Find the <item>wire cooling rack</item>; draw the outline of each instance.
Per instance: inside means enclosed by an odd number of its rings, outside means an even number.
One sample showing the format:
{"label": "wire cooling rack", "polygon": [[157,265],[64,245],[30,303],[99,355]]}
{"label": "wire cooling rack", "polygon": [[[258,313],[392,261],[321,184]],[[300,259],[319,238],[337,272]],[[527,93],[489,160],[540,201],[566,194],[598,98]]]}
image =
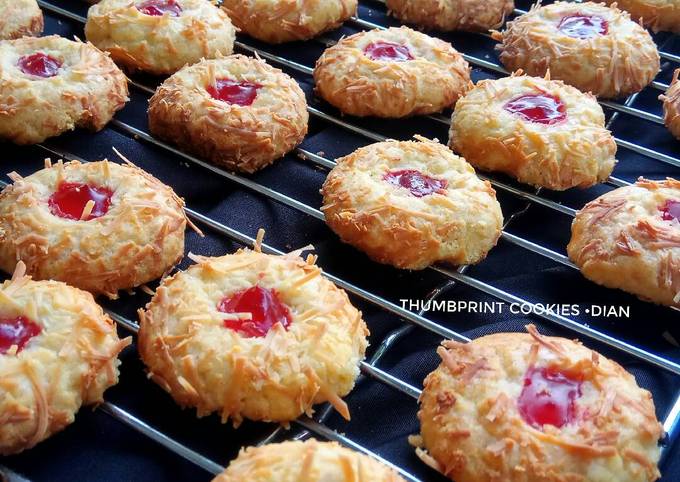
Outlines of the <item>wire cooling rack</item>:
{"label": "wire cooling rack", "polygon": [[[501,243],[542,259],[544,263],[568,273],[577,269],[564,254],[564,245],[549,236],[547,242],[538,242],[527,235],[513,234],[509,229],[517,227],[519,233],[526,219],[537,220],[536,210],[570,220],[583,203],[606,191],[629,184],[635,179],[637,166],[644,162],[645,170],[676,177],[680,175],[680,152],[664,130],[659,101],[654,99],[666,89],[673,69],[680,66],[680,56],[676,54],[676,36],[655,35],[663,64],[662,71],[654,82],[642,92],[623,100],[601,102],[607,116],[608,128],[618,123],[624,127],[613,131],[620,152],[626,156],[603,186],[578,193],[554,193],[517,184],[502,176],[478,174],[480,178],[489,180],[499,194],[512,201],[510,211],[503,202],[505,218]],[[416,133],[445,140],[450,121],[447,115],[430,115],[398,123],[343,117],[330,106],[313,98],[309,90],[313,64],[322,49],[335,43],[342,34],[397,25],[396,21],[386,16],[384,4],[375,0],[367,0],[361,4],[358,16],[349,20],[343,29],[307,42],[294,53],[284,47],[271,47],[243,36],[237,37],[236,52],[257,55],[294,76],[303,85],[308,97],[313,133],[332,128],[333,134],[325,142],[343,142],[346,137],[360,145],[391,138],[407,138]],[[532,315],[548,326],[552,325],[582,339],[585,343],[611,349],[614,356],[637,361],[680,377],[680,351],[672,335],[666,332],[671,343],[661,350],[658,344],[637,343],[605,325],[590,324],[589,320],[540,310],[540,302],[521,289],[511,290],[481,276],[469,275],[470,267],[433,266],[425,272],[437,279],[423,301],[442,300],[453,288],[463,286],[497,301],[520,304],[532,309]],[[415,404],[421,390],[412,383],[394,375],[379,366],[414,330],[425,330],[436,337],[466,342],[469,338],[424,310],[411,312],[408,305],[348,278],[347,274],[339,275],[326,271],[325,276],[357,300],[405,323],[372,343],[378,346],[361,366],[362,378],[392,387]],[[109,128],[164,155],[178,157],[188,166],[197,166],[256,196],[275,202],[318,221],[323,221],[323,214],[306,195],[303,200],[254,176],[248,177],[228,172],[150,136],[143,114],[149,97],[162,79],[139,76],[130,79],[131,103],[112,121]],[[280,427],[272,428],[255,443],[262,444],[282,438],[305,438],[309,436],[335,441],[379,459],[398,470],[404,478],[412,482],[439,479],[432,471],[410,469],[328,426],[331,408],[325,405],[313,418],[303,416],[294,422],[298,429],[288,431]],[[210,473],[220,473],[222,464],[146,422],[141,418],[113,403],[105,402],[99,408],[114,418]],[[486,34],[441,34],[458,49],[473,68],[473,79],[500,77],[508,74],[493,52],[494,41]],[[39,5],[51,19],[81,35],[88,4],[77,1],[38,0]],[[189,201],[186,214],[197,225],[217,235],[242,245],[253,245],[254,237],[192,206]],[[676,393],[662,417],[667,436],[664,442],[663,457],[667,458],[676,435],[680,414],[680,393]],[[326,172],[335,165],[334,161],[318,149],[304,144],[294,151],[307,168]],[[37,146],[46,155],[71,160],[88,161],[53,140]],[[638,303],[639,312],[677,321],[680,317],[677,310]],[[121,328],[136,334],[138,324],[111,307],[108,312]],[[265,243],[262,251],[282,255],[282,250]],[[514,15],[523,14],[530,4],[520,1]],[[639,134],[650,130],[660,134],[649,136]]]}

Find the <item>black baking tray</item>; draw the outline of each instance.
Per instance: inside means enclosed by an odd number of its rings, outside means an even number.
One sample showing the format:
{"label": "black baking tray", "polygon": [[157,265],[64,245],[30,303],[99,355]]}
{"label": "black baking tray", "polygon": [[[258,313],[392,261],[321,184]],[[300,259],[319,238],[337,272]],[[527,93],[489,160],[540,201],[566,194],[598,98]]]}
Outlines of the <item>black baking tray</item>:
{"label": "black baking tray", "polygon": [[[42,167],[44,157],[75,156],[88,160],[118,160],[111,147],[174,188],[190,208],[253,238],[260,227],[267,229],[265,242],[283,252],[314,244],[321,266],[328,272],[401,306],[401,300],[423,300],[435,289],[445,287],[441,300],[499,301],[432,270],[417,272],[400,271],[373,263],[355,249],[342,244],[323,222],[255,192],[113,125],[96,134],[79,130],[48,141],[42,146],[18,147],[3,143],[2,169],[26,175]],[[71,426],[30,450],[15,456],[0,458],[0,464],[32,481],[209,481],[213,476],[98,409],[83,408]],[[534,302],[626,307],[630,310],[630,318],[576,316],[578,322],[680,364],[680,313],[646,303],[624,293],[597,287],[572,269],[502,240],[485,261],[467,270],[469,276]],[[275,428],[272,424],[245,422],[239,429],[220,424],[217,417],[197,419],[191,410],[180,410],[165,392],[147,379],[134,345],[123,351],[120,384],[106,392],[106,399],[179,442],[225,466],[242,446],[257,444]],[[418,461],[406,438],[418,431],[415,400],[373,379],[364,376],[347,399],[353,417],[350,423],[331,413],[324,423],[424,481],[445,480]],[[570,235],[570,217],[497,189],[506,220],[513,217],[506,231],[563,254]],[[327,171],[294,154],[247,178],[317,209],[321,204],[319,190]],[[442,338],[416,326],[391,346],[378,367],[417,387],[439,361],[434,351]],[[472,337],[500,331],[522,331],[527,323],[535,323],[541,332],[575,338],[575,333],[533,316],[514,315],[506,311],[500,314],[426,312],[425,316],[443,326]],[[652,392],[661,421],[680,392],[680,377],[581,335],[585,344],[620,362],[635,375],[639,384]],[[680,144],[662,126],[628,115],[604,108],[615,136],[680,160]],[[372,141],[366,137],[311,115],[309,134],[301,147],[332,160]],[[394,121],[342,117],[343,121],[392,138],[406,139],[417,133],[446,142],[447,126],[425,117]],[[620,147],[614,176],[632,183],[639,175],[651,178],[680,177],[680,169]],[[353,300],[362,310],[371,331],[369,357],[390,333],[408,324],[394,315],[353,296]],[[311,67],[326,45],[318,40],[271,47],[240,35],[238,40],[250,46]],[[243,245],[203,226],[205,238],[189,231],[185,251],[210,256],[232,252]],[[498,64],[493,41],[476,33],[437,34],[471,57]],[[148,94],[131,87],[131,100],[115,119],[148,133],[146,114]],[[577,209],[612,187],[602,186],[560,193],[541,191],[540,196]],[[47,34],[84,38],[82,23],[45,9]],[[114,302],[101,298],[103,306],[132,320],[150,297],[139,291]],[[397,25],[379,1],[362,1],[358,17],[384,26]],[[313,96],[311,76],[284,67],[304,88],[310,106],[339,118],[338,112]],[[660,115],[659,91],[649,87],[633,100],[631,107]],[[662,469],[664,481],[680,480],[678,446],[670,447]],[[89,5],[77,0],[52,0],[48,3],[84,17]],[[661,33],[654,38],[665,53],[680,54],[679,37]],[[663,60],[658,82],[669,83],[676,62]],[[350,22],[344,27],[323,37],[334,40],[361,29]],[[278,434],[275,441],[305,435],[296,424]],[[473,80],[497,77],[492,70],[473,68]],[[491,177],[528,192],[534,191],[501,175]],[[133,79],[153,87],[163,79],[140,76]],[[519,0],[516,7],[528,10],[530,2]]]}

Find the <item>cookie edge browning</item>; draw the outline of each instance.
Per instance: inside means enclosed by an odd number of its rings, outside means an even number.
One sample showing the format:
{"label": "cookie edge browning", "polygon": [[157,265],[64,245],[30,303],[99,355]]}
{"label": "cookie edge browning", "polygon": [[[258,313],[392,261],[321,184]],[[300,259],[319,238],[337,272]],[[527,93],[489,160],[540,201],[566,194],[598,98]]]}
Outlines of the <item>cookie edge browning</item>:
{"label": "cookie edge browning", "polygon": [[[516,433],[533,437],[538,444],[549,444],[575,456],[586,458],[617,455],[640,465],[647,477],[633,480],[656,480],[660,475],[657,464],[660,454],[657,444],[663,434],[663,428],[656,418],[654,403],[650,392],[638,386],[633,376],[617,363],[585,347],[577,340],[540,335],[534,325],[527,325],[527,333],[498,333],[481,337],[467,343],[444,341],[437,351],[442,361],[438,367],[425,378],[423,391],[419,400],[420,407],[418,415],[421,425],[421,435],[410,437],[410,443],[416,447],[416,455],[428,466],[457,482],[478,482],[496,480],[498,467],[490,467],[487,473],[480,474],[478,470],[484,470],[492,460],[496,463],[502,463],[503,454],[521,441],[512,437],[512,445],[505,439],[501,439],[492,447],[479,448],[474,466],[466,461],[471,453],[454,450],[458,440],[466,441],[472,434],[473,428],[441,426],[448,410],[459,403],[456,394],[442,389],[442,379],[473,378],[493,368],[482,352],[488,346],[494,356],[501,356],[493,345],[499,345],[507,350],[510,345],[527,344],[527,357],[539,357],[539,350],[545,349],[555,354],[559,358],[569,358],[581,352],[590,356],[579,356],[574,368],[589,373],[594,377],[598,375],[623,379],[625,384],[633,384],[637,389],[642,400],[634,400],[613,392],[616,397],[611,400],[608,394],[601,396],[603,406],[610,410],[618,397],[622,397],[620,403],[629,404],[642,415],[644,421],[639,425],[657,460],[648,459],[647,454],[622,446],[620,453],[616,446],[607,445],[606,432],[601,432],[604,437],[600,442],[596,437],[590,443],[566,440],[560,437],[560,429],[541,431],[524,424],[515,426]],[[536,473],[543,474],[540,480],[560,481],[570,480],[557,460],[557,466],[551,464],[546,467],[537,467]],[[504,413],[503,405],[513,403],[507,396],[488,407],[487,419],[493,424],[499,414]],[[456,358],[456,351],[472,354],[482,349],[481,356],[473,363],[459,362]],[[522,471],[517,480],[539,480],[529,477]],[[476,407],[477,416],[484,416]],[[487,451],[491,458],[485,457]]]}
{"label": "cookie edge browning", "polygon": [[[585,3],[611,10],[617,19],[630,22],[633,28],[639,28],[638,40],[644,39],[644,49],[639,46],[629,49],[628,53],[636,56],[638,61],[630,61],[630,56],[613,63],[609,55],[602,61],[596,75],[586,74],[582,80],[574,75],[574,65],[592,65],[590,59],[598,60],[598,52],[591,48],[581,48],[577,46],[572,49],[562,44],[556,45],[552,36],[545,35],[540,43],[537,39],[538,35],[531,30],[533,26],[545,24],[537,18],[539,10],[559,5],[563,7],[573,7],[574,3],[562,1],[544,6],[537,3],[526,13],[507,23],[503,32],[492,32],[493,38],[500,42],[497,46],[501,63],[510,71],[524,70],[528,74],[534,76],[543,76],[550,72],[553,78],[562,80],[584,92],[590,92],[597,97],[606,99],[624,97],[640,91],[653,81],[660,69],[660,58],[656,45],[647,31],[638,24],[630,20],[629,14],[616,8],[607,7],[603,4],[592,2]],[[550,56],[557,50],[562,54],[557,58]],[[628,74],[633,70],[637,73],[634,77]],[[616,51],[621,52],[621,45],[617,45]],[[583,59],[591,55],[587,62]],[[538,52],[541,56],[536,58]]]}
{"label": "cookie edge browning", "polygon": [[[404,144],[422,149],[436,149],[440,155],[461,159],[472,172],[468,175],[475,176],[474,171],[465,160],[453,154],[445,145],[418,136],[416,141],[397,141],[391,140],[375,143],[358,149],[349,155],[337,160],[338,164],[329,174],[320,191],[323,196],[323,205],[321,209],[325,216],[326,223],[344,242],[355,247],[377,262],[394,266],[398,268],[417,270],[423,269],[437,262],[442,262],[454,265],[478,263],[484,259],[500,238],[502,226],[502,213],[493,189],[488,181],[483,181],[475,177],[473,182],[479,182],[494,204],[488,208],[497,220],[495,233],[483,248],[470,254],[466,250],[467,243],[459,242],[461,254],[453,256],[442,256],[438,253],[443,240],[439,240],[420,230],[412,229],[408,222],[411,214],[398,211],[395,216],[401,218],[401,222],[389,227],[384,226],[382,212],[358,211],[346,185],[346,178],[352,178],[352,168],[345,167],[366,155],[372,155],[374,150],[385,147]],[[381,233],[377,241],[370,233]],[[404,249],[405,246],[410,247],[417,246],[423,249]]]}
{"label": "cookie edge browning", "polygon": [[[320,15],[319,9],[323,8],[324,0],[304,1],[302,11],[291,10],[281,13],[281,7],[263,11],[248,8],[243,0],[225,0],[220,7],[227,13],[236,27],[241,31],[254,38],[267,43],[276,44],[294,41],[309,40],[325,32],[336,29],[356,13],[358,6],[358,0],[330,0],[333,4],[340,7],[340,11],[333,21],[319,22],[315,15]],[[286,16],[293,17],[298,16],[297,21],[290,21]],[[279,4],[286,3],[279,0]],[[291,6],[296,7],[294,2]],[[309,7],[310,2],[314,5]]]}
{"label": "cookie edge browning", "polygon": [[[460,53],[447,42],[403,26],[386,29],[360,32],[344,38],[324,51],[317,61],[313,73],[316,94],[346,114],[361,117],[400,118],[435,113],[452,106],[472,85],[469,66]],[[424,42],[429,42],[428,49],[447,57],[446,61],[435,61],[421,57],[405,62],[383,62],[370,60],[354,45],[367,36],[395,35],[398,34]]]}
{"label": "cookie edge browning", "polygon": [[[102,176],[111,175],[111,166],[120,170],[116,176],[124,180],[132,176],[141,176],[143,188],[164,192],[164,197],[177,204],[176,226],[162,229],[156,236],[160,249],[151,244],[144,245],[135,259],[124,263],[130,270],[126,273],[119,267],[111,280],[101,283],[101,271],[110,272],[106,267],[111,259],[127,258],[130,247],[129,241],[123,238],[119,240],[118,254],[98,258],[98,267],[94,272],[92,266],[95,261],[87,253],[76,249],[67,241],[65,252],[55,248],[50,252],[50,240],[38,233],[44,232],[45,227],[41,222],[26,230],[26,215],[20,218],[24,220],[21,237],[16,237],[15,230],[10,228],[14,214],[12,207],[0,210],[0,267],[7,272],[11,272],[19,260],[26,262],[28,274],[40,279],[54,278],[97,295],[102,294],[115,299],[119,290],[133,288],[163,276],[183,258],[185,230],[188,223],[184,207],[184,201],[176,195],[172,189],[145,171],[130,163],[115,164],[104,161],[82,163],[75,161],[52,164],[47,161],[45,169],[58,169],[57,179],[63,179],[65,171],[82,166],[88,170],[101,166]],[[0,204],[4,204],[7,200],[23,196],[22,192],[33,182],[32,175],[25,178],[12,173],[12,182],[0,192]],[[66,270],[74,274],[64,276],[61,269],[57,273],[51,260],[57,258],[57,266],[64,265],[72,269]],[[106,236],[97,230],[96,225],[75,227],[74,229],[87,229],[101,236]],[[65,261],[60,254],[69,254]],[[113,229],[118,222],[112,221]],[[43,199],[34,199],[35,204]],[[55,246],[63,246],[62,241]],[[163,262],[153,262],[160,258]],[[105,237],[110,237],[114,230]]]}
{"label": "cookie edge browning", "polygon": [[[91,294],[58,281],[34,281],[25,274],[25,265],[19,262],[12,278],[0,284],[0,293],[7,297],[7,291],[25,289],[26,284],[32,284],[35,290],[66,290],[94,309],[98,319],[91,318],[91,313],[80,311],[74,312],[80,323],[91,328],[95,335],[110,337],[111,350],[104,354],[96,352],[90,341],[85,345],[79,347],[79,351],[92,350],[90,354],[81,358],[89,364],[88,371],[79,378],[82,385],[75,390],[76,394],[71,412],[53,412],[50,406],[51,400],[45,393],[54,391],[41,385],[40,374],[36,369],[33,358],[23,361],[25,375],[29,380],[35,402],[35,408],[23,411],[20,424],[28,423],[35,426],[32,435],[27,439],[15,430],[14,436],[18,439],[12,444],[0,447],[0,455],[17,454],[29,449],[70,425],[81,407],[103,402],[103,393],[109,388],[118,384],[120,360],[117,358],[121,351],[132,343],[132,337],[120,339],[116,331],[116,325],[96,302]],[[0,425],[0,431],[10,430],[13,425],[6,418],[8,413],[2,412],[0,419],[5,421]],[[0,372],[3,359],[6,355],[0,355]],[[53,380],[46,380],[47,384],[58,381],[59,377]],[[29,418],[25,418],[25,412],[31,413]],[[26,350],[39,348],[28,346]],[[37,336],[47,335],[45,332]]]}
{"label": "cookie edge browning", "polygon": [[[192,105],[187,96],[192,91],[173,76],[169,77],[157,90],[150,100],[148,112],[149,128],[152,134],[163,140],[174,144],[186,151],[197,155],[229,170],[247,173],[253,173],[270,165],[283,157],[301,143],[308,131],[309,117],[305,95],[295,80],[262,60],[238,55],[206,60],[181,69],[178,73],[211,67],[212,63],[226,61],[257,64],[277,79],[277,84],[285,86],[290,92],[289,105],[298,118],[292,120],[272,116],[270,109],[258,108],[253,115],[246,107],[242,116],[222,115],[222,125],[209,117],[207,111],[202,113]],[[267,133],[264,137],[259,135],[260,131]],[[231,107],[228,113],[237,110]],[[247,129],[247,140],[243,139]],[[202,95],[209,96],[206,90]]]}
{"label": "cookie edge browning", "polygon": [[[323,463],[327,461],[327,456],[331,453],[337,457],[338,471],[348,480],[364,480],[372,482],[406,482],[396,471],[379,461],[361,453],[341,446],[336,442],[320,442],[312,438],[306,441],[289,441],[254,447],[248,447],[241,449],[237,458],[232,460],[224,472],[218,475],[212,482],[241,482],[248,479],[248,475],[252,477],[253,465],[270,467],[272,472],[263,477],[257,477],[256,482],[293,482],[303,480],[297,479],[283,478],[279,471],[279,466],[288,460],[291,465],[299,462],[300,468],[297,472],[306,480],[307,470],[313,467],[315,456],[321,451],[326,451]],[[280,462],[273,466],[269,462],[271,458],[284,459]]]}
{"label": "cookie edge browning", "polygon": [[[296,383],[300,389],[294,396],[285,400],[285,404],[272,408],[270,392],[277,391],[277,401],[285,396],[287,386],[279,382],[265,383],[261,388],[244,390],[240,387],[248,383],[248,378],[267,376],[262,367],[250,361],[249,354],[241,351],[237,353],[228,352],[231,367],[238,376],[227,381],[229,388],[226,392],[216,387],[215,401],[209,401],[213,388],[207,386],[197,374],[195,361],[182,360],[180,371],[162,334],[169,319],[173,319],[173,307],[168,307],[168,295],[169,285],[186,282],[182,279],[204,270],[212,275],[224,274],[217,265],[225,259],[240,256],[270,257],[278,262],[291,263],[291,269],[299,269],[305,282],[323,273],[315,264],[316,257],[311,255],[304,260],[299,258],[300,251],[278,256],[262,254],[257,244],[254,251],[244,248],[234,253],[215,258],[189,255],[196,263],[184,271],[164,279],[151,300],[143,309],[138,310],[140,325],[138,344],[139,353],[148,370],[149,377],[168,393],[183,408],[196,408],[198,418],[215,413],[220,413],[222,424],[231,419],[234,426],[238,427],[244,419],[279,422],[286,424],[303,414],[311,415],[316,404],[328,401],[345,420],[350,418],[349,408],[341,398],[352,392],[359,374],[359,363],[365,356],[369,332],[360,312],[351,303],[346,293],[324,277],[319,278],[334,294],[343,308],[352,313],[354,320],[342,314],[346,322],[354,326],[351,336],[352,352],[347,364],[342,367],[343,375],[353,372],[352,382],[336,391],[326,375],[319,375],[312,366],[301,367],[299,372],[307,378],[304,384]],[[275,336],[286,336],[279,324],[271,328]],[[258,398],[253,393],[264,393],[263,387],[269,392]],[[357,364],[350,367],[349,362],[357,357]],[[339,370],[322,363],[327,370]],[[273,412],[279,412],[274,416],[267,416]],[[262,410],[262,405],[268,406],[267,410]],[[336,322],[339,315],[334,315]]]}
{"label": "cookie edge browning", "polygon": [[[443,2],[439,0],[387,0],[386,4],[390,14],[401,21],[427,29],[442,31],[457,31],[484,32],[501,26],[505,21],[506,17],[514,11],[514,0],[447,0]],[[495,12],[499,15],[487,15],[490,8],[489,3],[494,3]]]}
{"label": "cookie edge browning", "polygon": [[[568,256],[579,268],[582,274],[591,281],[609,288],[620,289],[636,296],[644,301],[649,301],[663,305],[680,307],[680,299],[675,301],[680,293],[680,257],[674,257],[670,251],[665,256],[655,255],[656,262],[650,264],[648,259],[641,264],[634,261],[649,251],[622,229],[617,238],[604,238],[594,237],[593,222],[597,223],[595,231],[628,204],[625,199],[616,199],[612,203],[610,198],[624,191],[635,189],[655,190],[661,187],[675,189],[680,193],[680,181],[670,178],[663,181],[652,181],[641,178],[634,184],[613,190],[593,200],[577,213],[572,224],[570,241],[567,247]],[[665,230],[644,220],[637,219],[635,225],[626,226],[641,232],[645,243],[656,243],[658,238],[671,249],[680,249],[680,231]],[[619,256],[625,256],[623,265],[616,260]],[[662,282],[669,286],[665,287],[659,286]]]}

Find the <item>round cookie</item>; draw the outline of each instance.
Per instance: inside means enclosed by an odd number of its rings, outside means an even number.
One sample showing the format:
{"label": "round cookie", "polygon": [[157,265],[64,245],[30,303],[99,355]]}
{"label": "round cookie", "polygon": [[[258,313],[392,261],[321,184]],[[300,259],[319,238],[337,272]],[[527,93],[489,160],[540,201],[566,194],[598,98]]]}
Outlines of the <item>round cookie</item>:
{"label": "round cookie", "polygon": [[132,71],[139,70],[159,75],[174,73],[185,65],[195,63],[203,59],[232,54],[235,36],[235,29],[226,13],[207,0],[102,0],[89,8],[85,30],[87,39],[102,50],[108,51],[116,62]]}
{"label": "round cookie", "polygon": [[115,297],[118,290],[132,288],[158,278],[171,269],[183,256],[186,221],[183,201],[168,187],[142,170],[130,165],[121,165],[104,161],[81,164],[77,162],[57,163],[24,178],[15,174],[11,175],[14,182],[0,193],[0,269],[11,273],[19,260],[26,263],[28,273],[37,279],[55,279],[94,293]]}
{"label": "round cookie", "polygon": [[276,0],[222,0],[222,7],[228,14],[238,29],[259,40],[270,43],[280,43],[292,41],[310,39],[326,31],[335,29],[356,13],[358,0],[308,0],[302,1]]}
{"label": "round cookie", "polygon": [[502,42],[499,46],[501,61],[510,72],[521,69],[530,75],[543,76],[549,71],[552,78],[560,80],[602,98],[624,97],[639,91],[652,82],[659,70],[660,62],[656,46],[648,32],[631,20],[628,13],[593,2],[558,2],[545,6],[538,4],[527,13],[508,23],[505,32],[495,33],[494,37]]}
{"label": "round cookie", "polygon": [[269,255],[243,248],[234,254],[213,258],[194,256],[195,265],[163,281],[145,311],[140,309],[139,351],[152,379],[168,392],[182,407],[196,407],[198,417],[218,412],[224,422],[231,418],[236,426],[245,418],[286,423],[305,413],[312,414],[314,404],[329,402],[348,420],[350,412],[341,397],[350,392],[359,373],[359,363],[366,351],[368,331],[359,311],[352,306],[346,294],[322,276],[311,255],[304,261],[295,252],[284,256]]}
{"label": "round cookie", "polygon": [[571,240],[567,248],[570,259],[578,266],[584,276],[594,282],[608,287],[621,289],[649,301],[660,304],[680,307],[680,181],[668,178],[664,181],[652,181],[640,178],[634,185],[612,190],[586,205],[576,216],[573,222]]}
{"label": "round cookie", "polygon": [[312,439],[303,442],[295,441],[269,444],[257,447],[249,447],[242,450],[237,458],[231,462],[226,470],[211,482],[303,482],[359,481],[374,482],[406,482],[395,471],[374,459],[360,453],[342,447],[334,442],[320,442]]}
{"label": "round cookie", "polygon": [[119,340],[113,322],[94,301],[90,294],[57,281],[33,281],[24,274],[24,265],[20,262],[11,280],[0,283],[0,391],[0,456],[17,453],[30,448],[71,424],[76,413],[82,405],[90,405],[102,402],[104,391],[118,382],[118,353],[131,342],[130,338]]}
{"label": "round cookie", "polygon": [[405,27],[363,32],[344,38],[324,52],[317,62],[314,71],[314,77],[317,93],[327,101],[345,113],[357,116],[372,116],[388,118],[396,118],[437,112],[454,105],[457,99],[470,87],[469,66],[460,54],[448,43]]}
{"label": "round cookie", "polygon": [[478,179],[471,165],[437,142],[419,137],[419,141],[386,141],[364,147],[341,159],[328,176],[322,188],[324,204],[322,208],[329,226],[345,242],[363,251],[375,261],[407,269],[422,269],[438,262],[460,265],[478,263],[496,243],[501,233],[503,217],[493,189],[488,182]]}
{"label": "round cookie", "polygon": [[637,385],[634,377],[618,364],[572,340],[539,335],[534,326],[528,325],[529,334],[501,333],[478,338],[467,344],[448,341],[436,350],[442,359],[442,364],[425,379],[418,416],[421,424],[421,437],[412,439],[422,460],[456,482],[488,482],[502,480],[533,482],[557,482],[584,480],[595,482],[644,482],[656,480],[660,475],[657,466],[660,454],[658,443],[664,430],[657,420],[651,394]]}
{"label": "round cookie", "polygon": [[169,78],[159,87],[149,104],[149,128],[153,134],[228,169],[250,173],[257,171],[285,155],[301,142],[307,132],[309,117],[304,93],[292,78],[261,60],[240,55],[234,55],[224,58],[203,61],[195,65],[186,67]]}
{"label": "round cookie", "polygon": [[656,32],[663,31],[680,32],[680,0],[604,0],[605,3],[610,4],[616,3],[617,7],[630,13],[632,19],[636,21],[641,18],[645,26]]}
{"label": "round cookie", "polygon": [[44,27],[44,21],[42,12],[39,7],[36,0],[0,0],[0,11],[2,15],[0,18],[0,40],[15,39],[25,36],[37,36],[41,34]]}
{"label": "round cookie", "polygon": [[0,43],[0,138],[19,144],[34,144],[78,127],[83,127],[96,131],[102,129],[111,119],[117,110],[121,109],[127,100],[128,91],[126,78],[109,57],[90,44],[69,40],[56,36],[37,38],[26,37]]}
{"label": "round cookie", "polygon": [[664,123],[673,136],[680,140],[680,83],[677,81],[680,74],[680,69],[675,69],[671,84],[665,93],[658,98],[663,102],[664,119]]}
{"label": "round cookie", "polygon": [[425,28],[446,31],[462,30],[467,31],[484,31],[501,26],[506,16],[512,13],[514,8],[514,0],[387,0],[386,4],[390,13],[403,22],[413,24]]}
{"label": "round cookie", "polygon": [[483,170],[504,172],[522,182],[561,191],[573,187],[588,187],[607,179],[615,166],[616,142],[606,127],[603,110],[592,95],[583,93],[559,81],[518,75],[494,80],[482,80],[457,103],[451,122],[449,146],[476,167]]}

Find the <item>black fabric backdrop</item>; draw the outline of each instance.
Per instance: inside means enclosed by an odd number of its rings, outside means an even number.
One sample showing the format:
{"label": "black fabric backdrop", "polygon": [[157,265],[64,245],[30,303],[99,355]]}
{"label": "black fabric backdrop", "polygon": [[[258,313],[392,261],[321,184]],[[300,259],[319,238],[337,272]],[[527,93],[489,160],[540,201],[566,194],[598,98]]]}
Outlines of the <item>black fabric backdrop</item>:
{"label": "black fabric backdrop", "polygon": [[[359,252],[339,242],[321,221],[281,205],[112,126],[99,133],[77,131],[46,142],[47,146],[93,161],[105,157],[114,160],[113,145],[138,165],[174,187],[191,208],[252,237],[260,226],[266,228],[266,242],[283,251],[314,244],[323,269],[398,304],[400,299],[422,299],[448,279],[434,271],[406,272],[374,264]],[[34,481],[209,481],[212,476],[100,411],[84,408],[72,426],[23,454],[0,459],[0,463]],[[622,292],[605,289],[588,282],[577,272],[501,240],[485,261],[467,271],[469,275],[534,302],[630,306],[630,319],[577,317],[580,322],[680,363],[678,313],[648,304]],[[122,354],[121,383],[108,391],[105,398],[186,445],[224,465],[236,455],[240,447],[255,443],[274,429],[273,425],[246,422],[236,431],[213,417],[197,420],[192,412],[178,409],[167,394],[147,379],[133,345]],[[333,414],[327,424],[428,482],[443,479],[418,461],[407,442],[408,435],[418,432],[414,400],[373,380],[364,378],[347,398],[353,417],[349,424]],[[439,363],[434,350],[441,339],[421,328],[414,328],[389,351],[378,366],[415,386]],[[316,208],[322,203],[318,192],[327,171],[291,155],[250,178]],[[521,331],[528,321],[537,324],[542,332],[574,337],[574,333],[543,321],[509,314],[428,313],[427,317],[471,337],[502,331]],[[534,205],[513,218],[507,231],[564,253],[569,237],[571,217]],[[680,378],[582,337],[585,343],[622,363],[654,397],[659,418],[663,419],[680,388]],[[616,136],[679,158],[680,146],[662,126],[622,114],[611,125]],[[308,136],[302,147],[332,159],[370,142],[363,137],[312,117]],[[345,119],[393,138],[408,138],[416,133],[446,141],[446,126],[423,117],[401,121]],[[641,175],[651,178],[680,177],[680,169],[620,148],[615,176],[631,181]],[[48,153],[40,147],[19,147],[3,144],[3,170],[27,174],[39,169]],[[405,324],[394,316],[353,297],[363,311],[371,332],[371,354],[389,332]],[[272,48],[242,36],[242,41],[311,67],[324,47],[317,40]],[[204,255],[220,255],[236,250],[239,245],[205,227],[205,238],[189,233],[185,250]],[[473,34],[443,34],[458,50],[497,63],[492,40]],[[146,131],[147,94],[131,88],[131,101],[116,118]],[[541,195],[575,208],[612,188],[602,185],[591,189]],[[47,12],[46,32],[83,38],[81,23]],[[134,320],[136,309],[148,301],[147,294],[125,295],[116,303],[100,300],[106,306]],[[458,283],[444,293],[441,300],[496,301]],[[360,17],[384,25],[396,24],[386,16],[382,3],[367,1],[360,7]],[[659,91],[647,87],[632,106],[660,115]],[[311,105],[334,115],[334,109],[313,97],[310,76],[287,70],[301,83]],[[680,480],[680,463],[676,446],[662,468],[665,481]],[[506,219],[528,204],[497,189]],[[87,4],[76,0],[52,0],[52,4],[86,16]],[[680,53],[678,38],[664,34],[654,37],[666,52]],[[658,80],[667,83],[675,66],[665,61]],[[335,38],[355,31],[347,27],[326,36]],[[473,80],[493,76],[475,67]],[[154,85],[161,79],[136,77],[145,84]],[[300,430],[294,425],[283,437],[295,436]],[[518,1],[518,7],[528,8],[528,2]],[[511,180],[497,175],[499,180],[515,185]]]}

